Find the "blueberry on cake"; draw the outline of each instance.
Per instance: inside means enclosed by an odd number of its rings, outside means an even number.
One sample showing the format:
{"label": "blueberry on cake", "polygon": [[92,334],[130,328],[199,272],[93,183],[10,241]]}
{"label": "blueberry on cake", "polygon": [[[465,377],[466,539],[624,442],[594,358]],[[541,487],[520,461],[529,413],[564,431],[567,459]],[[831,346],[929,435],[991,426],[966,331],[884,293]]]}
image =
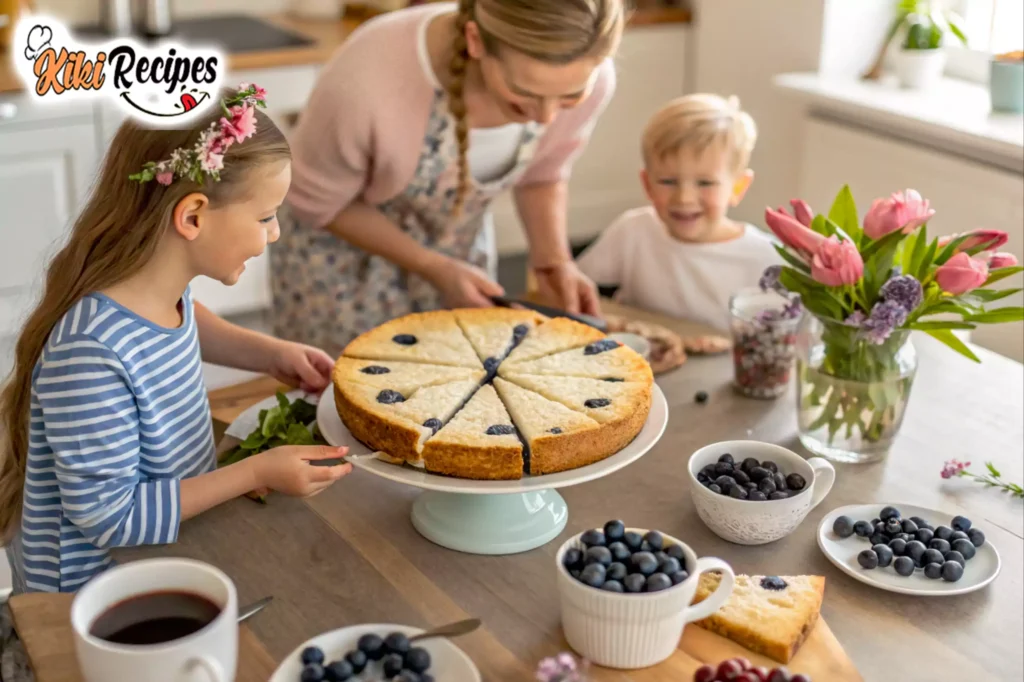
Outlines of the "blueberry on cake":
{"label": "blueberry on cake", "polygon": [[453,312],[459,325],[487,370],[493,375],[498,365],[515,346],[519,345],[536,326],[544,321],[545,317],[533,311],[494,307],[490,308],[458,309]]}
{"label": "blueberry on cake", "polygon": [[387,322],[361,335],[349,343],[343,352],[344,356],[363,359],[408,361],[479,368],[483,365],[472,346],[460,328],[453,313],[447,310],[410,314]]}
{"label": "blueberry on cake", "polygon": [[350,382],[395,390],[405,395],[410,395],[418,388],[457,381],[471,379],[482,382],[486,372],[478,368],[437,365],[412,362],[370,360],[351,358],[342,356],[336,362],[333,372],[333,379],[336,384]]}
{"label": "blueberry on cake", "polygon": [[502,377],[511,373],[522,374],[536,374],[562,376],[579,376],[599,379],[641,382],[649,384],[653,381],[653,374],[649,365],[643,357],[628,347],[610,339],[603,338],[583,346],[521,362],[513,362],[511,356],[498,370]]}
{"label": "blueberry on cake", "polygon": [[605,335],[594,327],[566,318],[559,317],[550,319],[541,324],[526,337],[507,357],[506,364],[511,366],[540,357],[583,346],[604,339]]}
{"label": "blueberry on cake", "polygon": [[599,423],[613,423],[625,421],[637,414],[645,416],[649,410],[652,390],[651,384],[640,382],[613,382],[585,377],[519,374],[520,373],[506,373],[505,378],[525,388],[538,393],[569,408],[581,412]]}

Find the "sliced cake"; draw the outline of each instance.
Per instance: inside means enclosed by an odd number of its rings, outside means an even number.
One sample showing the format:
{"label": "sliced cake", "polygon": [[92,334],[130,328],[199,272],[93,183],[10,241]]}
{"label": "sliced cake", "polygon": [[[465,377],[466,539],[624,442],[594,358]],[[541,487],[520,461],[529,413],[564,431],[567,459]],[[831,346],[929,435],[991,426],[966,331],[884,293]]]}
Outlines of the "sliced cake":
{"label": "sliced cake", "polygon": [[564,406],[584,414],[600,423],[611,423],[627,419],[637,413],[642,413],[645,419],[649,411],[651,398],[651,385],[643,382],[613,382],[585,377],[519,374],[508,373],[505,378]]}
{"label": "sliced cake", "polygon": [[510,373],[573,376],[580,376],[613,381],[633,381],[649,384],[654,381],[650,366],[644,358],[633,350],[612,339],[601,339],[581,347],[521,362],[513,363],[510,358],[499,367],[499,374],[506,378]]}
{"label": "sliced cake", "polygon": [[335,395],[339,415],[354,436],[369,447],[383,452],[395,460],[418,463],[425,441],[440,429],[479,387],[479,378],[472,378],[417,389],[408,397],[393,389],[352,382],[335,383]]}
{"label": "sliced cake", "polygon": [[427,471],[470,479],[520,479],[523,473],[523,448],[509,415],[492,385],[486,384],[477,391],[470,400],[445,426],[426,442],[423,448],[423,461]]}
{"label": "sliced cake", "polygon": [[508,356],[504,364],[513,366],[533,359],[586,345],[604,338],[604,334],[595,328],[565,317],[558,317],[549,319],[536,327],[526,337]]}
{"label": "sliced cake", "polygon": [[482,363],[456,321],[454,314],[447,310],[410,314],[387,322],[357,337],[345,348],[343,355],[354,358],[381,360],[409,361],[477,368],[482,367]]}
{"label": "sliced cake", "polygon": [[[817,622],[824,594],[825,578],[820,576],[756,576],[736,575],[734,591],[720,610],[707,618],[696,622],[698,626],[730,639],[750,650],[782,663],[790,662]],[[718,573],[703,573],[700,577],[694,603],[702,601],[713,593],[721,579]]]}
{"label": "sliced cake", "polygon": [[334,382],[351,382],[373,386],[382,389],[389,388],[409,397],[419,388],[457,381],[472,379],[482,383],[486,373],[481,369],[477,368],[427,364],[414,362],[371,360],[341,357],[336,362],[333,372]]}
{"label": "sliced cake", "polygon": [[488,308],[458,309],[453,311],[457,321],[489,374],[493,376],[501,361],[505,359],[506,355],[526,337],[528,333],[547,318],[533,311],[494,307]]}

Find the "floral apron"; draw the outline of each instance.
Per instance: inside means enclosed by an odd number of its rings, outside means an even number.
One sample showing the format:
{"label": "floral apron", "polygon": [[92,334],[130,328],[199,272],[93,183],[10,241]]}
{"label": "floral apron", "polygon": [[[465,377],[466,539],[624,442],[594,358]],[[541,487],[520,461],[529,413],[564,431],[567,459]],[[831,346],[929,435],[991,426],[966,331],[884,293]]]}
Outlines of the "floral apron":
{"label": "floral apron", "polygon": [[[413,312],[442,308],[440,294],[429,282],[381,257],[370,254],[342,240],[327,230],[299,223],[284,206],[281,215],[281,237],[270,247],[275,333],[278,337],[314,345],[336,356],[354,337],[391,319]],[[491,200],[514,185],[532,161],[542,127],[532,122],[524,126],[515,161],[505,174],[488,183],[471,179],[460,217],[453,220],[453,207],[458,185],[458,146],[444,91],[436,92],[415,174],[402,193],[376,207],[404,231],[425,246],[482,268],[496,279],[497,260],[492,219],[489,210]]]}

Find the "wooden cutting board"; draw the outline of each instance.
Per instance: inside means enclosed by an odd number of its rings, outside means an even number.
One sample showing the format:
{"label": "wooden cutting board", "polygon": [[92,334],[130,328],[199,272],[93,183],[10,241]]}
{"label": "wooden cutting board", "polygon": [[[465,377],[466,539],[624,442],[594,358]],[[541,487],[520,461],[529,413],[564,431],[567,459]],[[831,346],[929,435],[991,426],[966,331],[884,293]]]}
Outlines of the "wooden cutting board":
{"label": "wooden cutting board", "polygon": [[[37,682],[82,682],[74,647],[74,639],[70,621],[70,614],[73,594],[32,593],[12,597],[9,602],[16,631],[24,644]],[[239,627],[239,652],[236,682],[267,682],[277,665],[246,625],[242,623]]]}

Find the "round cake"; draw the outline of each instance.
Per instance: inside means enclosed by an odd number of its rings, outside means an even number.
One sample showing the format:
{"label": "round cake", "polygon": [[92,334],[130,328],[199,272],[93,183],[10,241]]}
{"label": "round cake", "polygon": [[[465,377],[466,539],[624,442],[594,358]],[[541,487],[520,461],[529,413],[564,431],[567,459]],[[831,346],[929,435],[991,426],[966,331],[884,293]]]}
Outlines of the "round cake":
{"label": "round cake", "polygon": [[390,321],[352,340],[335,364],[333,382],[338,415],[356,438],[394,463],[416,465],[430,472],[462,478],[490,480],[521,478],[525,472],[533,476],[569,470],[598,462],[628,445],[644,426],[650,409],[653,377],[649,364],[639,354],[592,327],[566,318],[549,318],[531,311],[503,308],[445,310],[411,314]]}

